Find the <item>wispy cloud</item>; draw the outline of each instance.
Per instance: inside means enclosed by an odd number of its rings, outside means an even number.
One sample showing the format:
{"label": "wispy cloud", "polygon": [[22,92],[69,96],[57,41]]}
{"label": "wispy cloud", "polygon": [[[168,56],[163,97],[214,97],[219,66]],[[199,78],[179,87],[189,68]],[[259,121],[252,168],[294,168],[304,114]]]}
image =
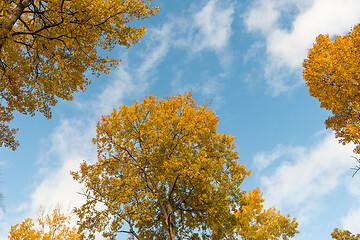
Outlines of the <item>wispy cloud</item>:
{"label": "wispy cloud", "polygon": [[262,170],[281,158],[281,157],[290,155],[292,158],[298,155],[304,151],[304,147],[299,147],[285,146],[281,144],[270,150],[271,151],[257,153],[253,158],[253,164],[257,170],[261,171]]}
{"label": "wispy cloud", "polygon": [[231,25],[233,21],[234,9],[233,3],[226,6],[222,6],[217,0],[210,0],[199,12],[195,13],[194,17],[195,23],[195,28],[198,29],[198,33],[193,36],[194,41],[193,50],[196,51],[200,51],[207,48],[219,51],[225,48],[228,44],[230,38],[232,34]]}
{"label": "wispy cloud", "polygon": [[172,24],[167,23],[157,28],[152,28],[147,31],[146,39],[144,40],[145,50],[140,55],[140,60],[137,64],[135,61],[131,62],[132,66],[128,61],[124,61],[112,76],[112,80],[105,88],[102,93],[97,96],[95,101],[91,105],[91,109],[95,109],[98,116],[102,115],[111,111],[114,107],[118,107],[122,99],[129,96],[138,97],[156,80],[156,71],[157,67],[164,59],[168,53],[172,37]]}
{"label": "wispy cloud", "polygon": [[167,54],[172,42],[173,34],[174,29],[173,28],[172,23],[167,23],[161,26],[149,29],[148,34],[149,37],[146,39],[145,43],[147,47],[147,51],[142,55],[143,61],[137,70],[140,76],[138,77],[148,79],[150,74],[152,74],[154,70],[164,58]]}
{"label": "wispy cloud", "polygon": [[275,161],[277,157],[281,157],[282,161],[280,165],[273,168],[269,165],[269,169],[261,171],[265,176],[261,177],[262,190],[265,192],[266,205],[290,209],[295,212],[302,223],[306,223],[321,212],[321,206],[327,206],[321,199],[333,191],[339,186],[346,184],[344,179],[351,178],[352,173],[348,170],[353,163],[353,159],[349,156],[354,155],[352,151],[354,146],[350,144],[345,146],[338,143],[333,134],[327,134],[310,148],[300,147],[278,147],[270,152],[270,156],[266,158],[264,153],[257,154],[257,162],[264,162],[268,164],[265,160]]}
{"label": "wispy cloud", "polygon": [[[151,84],[155,82],[157,67],[166,57],[169,51],[173,49],[179,49],[187,51],[189,56],[195,54],[199,54],[204,51],[213,51],[218,57],[221,65],[226,69],[230,63],[232,58],[228,50],[229,41],[232,34],[231,26],[234,19],[234,4],[228,1],[222,2],[215,0],[209,0],[204,5],[199,8],[192,5],[185,14],[190,14],[190,17],[182,14],[169,17],[167,22],[160,26],[149,29],[143,43],[146,47],[145,51],[140,54],[142,61],[134,66],[122,63],[119,69],[116,73],[116,80],[111,82],[109,87],[107,87],[94,103],[93,109],[105,109],[109,111],[113,103],[117,103],[120,95],[115,93],[124,88],[130,90],[133,94],[136,92],[143,92]],[[184,84],[179,77],[172,81],[172,87],[179,93],[192,90],[200,93],[206,96],[211,96],[216,98],[220,102],[221,98],[218,93],[221,88],[220,84],[223,73],[218,76],[204,79],[201,84]],[[181,77],[180,71],[177,76]]]}
{"label": "wispy cloud", "polygon": [[[360,208],[353,208],[355,209],[350,209],[346,216],[341,219],[342,228],[350,231],[356,234],[360,232]],[[358,197],[357,199],[358,201],[356,202],[359,202],[360,199]]]}
{"label": "wispy cloud", "polygon": [[194,93],[198,93],[202,95],[208,102],[210,102],[212,107],[216,109],[221,106],[224,102],[223,96],[220,93],[223,87],[222,83],[223,79],[222,74],[216,76],[212,76],[206,77],[202,80],[200,79],[196,82],[185,83],[181,77],[181,72],[178,72],[178,77],[171,81],[171,86],[173,89],[173,94],[179,94],[190,91]]}
{"label": "wispy cloud", "polygon": [[[264,38],[266,45],[267,60],[264,64],[265,68],[264,76],[271,91],[275,95],[288,91],[300,84],[300,70],[302,61],[307,56],[307,51],[313,44],[317,35],[322,34],[329,34],[332,36],[344,34],[350,30],[360,20],[360,2],[356,0],[347,0],[343,1],[331,0],[308,0],[304,1],[292,0],[259,0],[254,2],[253,6],[242,16],[249,32],[259,32]],[[298,78],[290,77],[292,73],[299,74]],[[283,76],[278,77],[279,72],[284,72]],[[280,24],[288,21],[286,25]]]}
{"label": "wispy cloud", "polygon": [[70,175],[70,170],[74,170],[78,169],[79,165],[82,160],[93,160],[96,156],[95,149],[91,143],[91,139],[95,134],[95,124],[96,118],[90,123],[85,119],[80,119],[73,118],[69,119],[63,119],[49,138],[47,144],[42,147],[47,149],[39,153],[39,158],[36,163],[40,168],[35,179],[38,179],[33,183],[26,187],[35,186],[28,202],[21,202],[19,205],[7,210],[5,217],[0,223],[4,229],[0,229],[0,238],[5,239],[11,225],[17,224],[25,218],[30,217],[34,218],[38,216],[41,210],[55,208],[59,203],[66,208],[69,207],[79,206],[83,200],[78,193],[82,187],[74,181]]}
{"label": "wispy cloud", "polygon": [[208,76],[204,73],[204,77],[196,82],[186,83],[182,77],[182,70],[176,70],[176,78],[171,81],[171,85],[175,93],[181,93],[187,91],[191,91],[199,93],[208,98],[215,99],[216,104],[221,104],[222,99],[219,93],[222,88],[222,81],[226,74],[232,61],[232,55],[229,46],[230,39],[232,35],[232,24],[234,20],[235,4],[229,1],[210,0],[199,6],[194,4],[188,9],[186,13],[175,16],[169,17],[169,21],[161,28],[167,31],[161,31],[160,38],[168,40],[166,45],[167,49],[180,49],[186,51],[190,60],[204,52],[213,52],[218,58],[220,65],[223,69],[223,73],[216,76]]}
{"label": "wispy cloud", "polygon": [[186,16],[178,16],[172,19],[170,23],[173,25],[174,32],[173,43],[175,47],[186,50],[190,55],[204,51],[213,51],[217,56],[222,66],[226,69],[232,60],[231,52],[228,48],[231,36],[232,36],[232,24],[234,20],[235,4],[229,1],[208,0],[198,11],[198,7],[194,7],[189,10],[190,13],[190,17]]}
{"label": "wispy cloud", "polygon": [[[341,219],[341,228],[349,230],[353,233],[360,233],[360,208],[358,203],[360,202],[360,178],[359,171],[354,177],[347,181],[346,180],[347,191],[348,191],[350,195],[348,200],[349,206],[348,212],[344,213],[344,215]],[[353,159],[351,166],[354,167],[358,165],[358,163]]]}
{"label": "wispy cloud", "polygon": [[83,119],[70,118],[61,120],[59,125],[51,136],[49,144],[50,149],[42,154],[40,164],[39,177],[41,180],[31,195],[30,211],[32,216],[36,215],[41,208],[54,207],[58,204],[66,206],[79,206],[83,199],[78,193],[82,187],[72,179],[70,172],[79,168],[80,163],[84,160],[91,162],[95,160],[96,156],[96,149],[91,142],[91,138],[95,136],[95,124],[96,118],[90,121]]}

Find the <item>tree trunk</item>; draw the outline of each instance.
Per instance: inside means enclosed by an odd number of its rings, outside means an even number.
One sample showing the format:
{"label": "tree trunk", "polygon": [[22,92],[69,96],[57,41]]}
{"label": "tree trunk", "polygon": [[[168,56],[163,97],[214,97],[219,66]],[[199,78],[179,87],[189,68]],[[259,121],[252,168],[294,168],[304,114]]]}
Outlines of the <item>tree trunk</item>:
{"label": "tree trunk", "polygon": [[161,208],[165,222],[165,223],[167,230],[168,240],[175,240],[175,235],[176,237],[175,230],[175,219],[174,215],[173,208],[170,202],[166,202],[166,204],[164,204],[161,200],[160,202]]}
{"label": "tree trunk", "polygon": [[168,232],[169,240],[175,240],[175,224],[174,213],[171,212],[168,217]]}
{"label": "tree trunk", "polygon": [[16,22],[20,17],[24,10],[33,0],[21,0],[17,3],[15,8],[11,10],[7,10],[7,14],[0,21],[0,50],[1,50],[6,41],[6,39],[9,33],[12,29]]}

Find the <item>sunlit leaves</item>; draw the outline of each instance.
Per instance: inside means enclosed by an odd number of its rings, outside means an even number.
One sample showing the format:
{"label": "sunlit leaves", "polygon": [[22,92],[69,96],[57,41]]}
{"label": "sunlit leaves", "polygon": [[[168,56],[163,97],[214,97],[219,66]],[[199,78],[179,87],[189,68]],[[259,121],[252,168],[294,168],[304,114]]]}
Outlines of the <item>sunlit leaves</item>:
{"label": "sunlit leaves", "polygon": [[270,208],[265,210],[263,205],[264,199],[262,198],[262,194],[258,188],[257,188],[244,195],[243,204],[237,213],[239,221],[239,225],[238,232],[242,239],[250,240],[287,239],[292,236],[299,232],[296,229],[298,225],[295,219],[290,220],[290,215],[282,216],[279,211],[274,208]]}
{"label": "sunlit leaves", "polygon": [[73,173],[74,178],[85,185],[84,195],[88,198],[86,204],[75,210],[80,219],[79,227],[84,236],[94,238],[95,232],[100,232],[105,236],[114,239],[117,233],[127,233],[130,239],[234,239],[238,236],[247,237],[243,239],[286,239],[295,235],[297,224],[294,220],[283,216],[274,209],[264,210],[262,204],[263,200],[258,189],[248,192],[240,188],[241,183],[251,173],[238,163],[238,154],[235,150],[234,137],[227,134],[216,132],[219,118],[214,111],[205,106],[198,106],[189,93],[158,100],[153,96],[146,96],[142,102],[135,102],[133,106],[122,106],[108,115],[102,117],[97,126],[97,137],[92,140],[98,147],[98,160],[95,164],[82,163],[79,171]]}
{"label": "sunlit leaves", "polygon": [[338,36],[332,41],[328,35],[319,35],[312,49],[309,50],[308,58],[304,60],[303,65],[304,69],[303,76],[306,81],[309,88],[310,95],[315,97],[320,101],[321,107],[332,111],[332,115],[325,122],[326,126],[334,130],[337,138],[339,136],[341,142],[346,143],[352,142],[356,145],[355,152],[360,154],[360,93],[360,25],[356,25],[352,31],[345,36]]}
{"label": "sunlit leaves", "polygon": [[73,100],[72,94],[79,91],[84,91],[90,80],[85,77],[84,72],[88,70],[97,75],[101,72],[108,73],[110,68],[119,64],[120,60],[100,55],[98,51],[102,49],[110,50],[119,45],[128,47],[139,42],[146,29],[142,27],[134,27],[130,22],[148,17],[158,12],[156,7],[151,8],[149,1],[139,0],[30,0],[15,1],[10,0],[0,2],[0,138],[0,146],[10,147],[14,150],[18,145],[14,138],[15,130],[9,128],[7,124],[13,117],[13,111],[19,111],[20,113],[34,115],[36,111],[43,113],[47,118],[51,117],[51,107],[55,105],[59,99]]}
{"label": "sunlit leaves", "polygon": [[80,236],[78,233],[76,228],[70,226],[70,222],[71,215],[67,215],[61,212],[60,208],[56,208],[51,214],[46,214],[42,213],[39,218],[34,221],[30,218],[25,219],[21,224],[17,224],[11,227],[8,238],[10,240],[70,240],[80,240]]}
{"label": "sunlit leaves", "polygon": [[346,230],[342,230],[335,228],[332,234],[331,235],[333,239],[340,240],[360,240],[360,234],[355,235],[350,232],[351,231]]}

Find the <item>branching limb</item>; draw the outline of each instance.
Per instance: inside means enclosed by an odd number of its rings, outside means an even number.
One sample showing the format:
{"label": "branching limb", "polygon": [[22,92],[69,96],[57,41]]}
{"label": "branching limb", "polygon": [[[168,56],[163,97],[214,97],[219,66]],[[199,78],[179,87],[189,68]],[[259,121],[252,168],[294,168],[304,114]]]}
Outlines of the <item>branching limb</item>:
{"label": "branching limb", "polygon": [[350,168],[354,170],[355,170],[355,171],[352,176],[353,177],[354,177],[356,173],[360,170],[360,159],[357,158],[353,156],[350,156],[357,160],[358,164],[358,166],[357,164],[355,168]]}

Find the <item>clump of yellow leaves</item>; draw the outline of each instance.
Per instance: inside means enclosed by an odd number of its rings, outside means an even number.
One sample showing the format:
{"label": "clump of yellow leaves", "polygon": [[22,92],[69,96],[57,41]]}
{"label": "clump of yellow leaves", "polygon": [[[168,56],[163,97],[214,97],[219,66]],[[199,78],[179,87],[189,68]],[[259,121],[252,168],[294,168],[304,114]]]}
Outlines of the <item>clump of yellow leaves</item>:
{"label": "clump of yellow leaves", "polygon": [[329,35],[319,35],[312,49],[309,50],[308,58],[303,61],[303,76],[307,83],[309,89],[310,95],[315,97],[320,101],[321,107],[332,111],[332,115],[325,121],[326,127],[334,130],[337,137],[341,138],[340,142],[347,143],[352,142],[356,145],[355,152],[360,154],[360,58],[360,25],[356,25],[346,36],[339,36],[331,41]]}
{"label": "clump of yellow leaves", "polygon": [[290,219],[290,215],[284,216],[278,211],[273,207],[265,210],[263,204],[264,200],[260,191],[261,190],[257,188],[253,190],[248,192],[244,199],[245,204],[236,212],[236,214],[239,220],[239,224],[241,227],[239,230],[239,234],[242,238],[241,239],[267,240],[282,239],[288,239],[293,236],[298,232],[296,228],[298,224],[295,219]]}
{"label": "clump of yellow leaves", "polygon": [[360,234],[354,235],[349,231],[347,230],[342,230],[335,228],[332,234],[331,235],[333,239],[340,240],[360,240]]}
{"label": "clump of yellow leaves", "polygon": [[0,146],[10,147],[14,150],[18,145],[14,138],[16,130],[9,128],[8,124],[13,118],[13,110],[25,114],[34,115],[36,111],[43,113],[47,118],[51,117],[51,107],[55,105],[58,99],[73,100],[73,92],[84,91],[90,80],[85,77],[84,73],[88,70],[97,75],[101,72],[108,73],[110,68],[118,65],[120,60],[98,54],[99,50],[111,50],[118,45],[128,47],[139,42],[147,28],[141,27],[133,27],[130,22],[146,18],[157,13],[158,7],[150,7],[150,0],[31,0],[0,0],[0,7],[0,142]]}
{"label": "clump of yellow leaves", "polygon": [[80,236],[77,231],[76,227],[70,227],[70,215],[66,215],[60,212],[60,208],[56,208],[51,214],[46,214],[42,213],[41,215],[35,222],[30,218],[25,219],[21,224],[17,224],[12,226],[8,237],[9,240],[70,240],[80,240]]}
{"label": "clump of yellow leaves", "polygon": [[288,239],[296,234],[297,222],[288,216],[283,216],[273,208],[267,210],[263,210],[263,199],[259,189],[248,192],[240,188],[241,183],[251,172],[246,170],[244,165],[238,163],[238,156],[234,142],[235,138],[227,134],[216,132],[219,118],[214,111],[205,106],[197,106],[190,93],[157,100],[154,96],[146,96],[142,102],[135,101],[133,106],[122,106],[108,115],[102,117],[97,126],[97,136],[93,140],[98,149],[98,160],[95,164],[82,163],[79,171],[72,173],[75,179],[84,184],[85,188],[84,194],[87,198],[87,202],[75,211],[80,218],[79,227],[84,236],[93,239],[96,232],[101,232],[106,237],[114,240],[117,233],[127,233],[130,239],[235,239],[238,235],[245,239]]}

